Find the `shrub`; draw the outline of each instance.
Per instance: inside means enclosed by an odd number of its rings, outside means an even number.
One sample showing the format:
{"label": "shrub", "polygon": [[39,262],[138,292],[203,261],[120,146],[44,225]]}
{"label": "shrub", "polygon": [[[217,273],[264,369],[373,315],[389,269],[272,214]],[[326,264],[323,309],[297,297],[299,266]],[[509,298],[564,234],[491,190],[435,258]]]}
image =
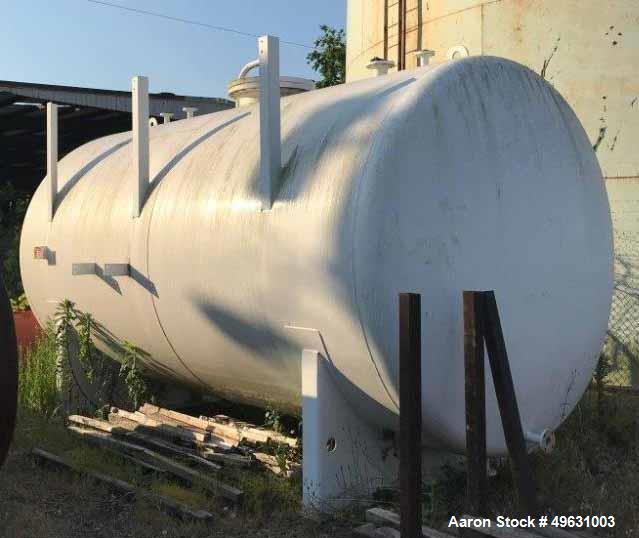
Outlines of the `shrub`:
{"label": "shrub", "polygon": [[21,406],[29,410],[48,416],[52,416],[58,404],[57,381],[57,364],[58,345],[55,331],[50,323],[45,329],[43,333],[26,352],[20,365],[19,380],[19,402]]}

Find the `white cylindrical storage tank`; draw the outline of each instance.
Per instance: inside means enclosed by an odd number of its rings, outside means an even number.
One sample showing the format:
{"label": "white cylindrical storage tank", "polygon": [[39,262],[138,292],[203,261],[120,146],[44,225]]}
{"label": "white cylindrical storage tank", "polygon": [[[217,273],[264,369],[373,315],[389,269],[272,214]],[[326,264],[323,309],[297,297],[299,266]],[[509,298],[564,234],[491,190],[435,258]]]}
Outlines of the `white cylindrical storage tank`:
{"label": "white cylindrical storage tank", "polygon": [[[68,155],[59,164],[60,193],[53,222],[48,222],[45,184],[33,196],[23,228],[21,258],[24,286],[39,321],[52,315],[58,301],[69,298],[104,325],[107,344],[127,340],[146,351],[148,364],[166,376],[237,400],[300,409],[300,351],[309,344],[309,332],[286,327],[315,328],[320,334],[312,344],[327,357],[343,394],[365,420],[380,427],[396,427],[398,395],[397,294],[406,291],[422,293],[424,441],[461,451],[465,440],[462,318],[462,290],[495,289],[525,432],[555,428],[574,406],[588,383],[606,330],[612,286],[611,221],[601,173],[586,134],[568,105],[551,86],[524,66],[496,58],[473,58],[417,71],[376,78],[285,98],[282,105],[283,168],[272,209],[262,211],[256,196],[259,170],[259,115],[256,107],[237,108],[150,129],[151,188],[139,219],[130,218],[135,180],[130,132],[93,141]],[[501,454],[505,448],[492,382],[487,375],[488,451]],[[104,276],[105,265],[130,262],[131,276]],[[97,263],[97,275],[72,276],[73,263]],[[33,259],[33,247],[46,244],[50,262]]]}

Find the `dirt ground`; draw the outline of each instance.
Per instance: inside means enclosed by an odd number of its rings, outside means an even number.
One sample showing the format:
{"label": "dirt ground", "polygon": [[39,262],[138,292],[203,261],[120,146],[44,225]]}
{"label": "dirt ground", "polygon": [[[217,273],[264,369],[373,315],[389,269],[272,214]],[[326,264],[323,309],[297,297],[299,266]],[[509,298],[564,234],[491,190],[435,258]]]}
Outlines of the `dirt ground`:
{"label": "dirt ground", "polygon": [[319,523],[302,518],[295,512],[285,510],[277,513],[261,514],[225,511],[216,512],[214,522],[206,524],[182,522],[158,510],[144,501],[130,501],[104,487],[64,471],[36,464],[30,454],[31,447],[38,446],[59,452],[66,439],[64,429],[60,423],[46,423],[32,417],[21,416],[19,420],[14,447],[0,474],[0,537],[5,538],[147,538],[262,537],[291,537],[310,538],[351,536],[352,523],[345,521],[327,521]]}
{"label": "dirt ground", "polygon": [[[237,513],[213,503],[206,508],[215,515],[214,521],[208,525],[183,523],[142,501],[132,502],[101,487],[65,472],[36,465],[29,453],[35,445],[59,454],[78,449],[78,440],[70,436],[59,421],[49,421],[23,412],[19,418],[16,439],[9,459],[0,471],[0,537],[31,538],[129,537],[142,538],[182,537],[189,538],[220,537],[347,538],[363,518],[363,509],[354,510],[337,518],[319,523],[301,518],[299,514],[300,492],[286,482],[262,479],[242,484],[248,502]],[[591,535],[632,538],[639,534],[639,394],[624,392],[611,392],[601,395],[590,389],[569,418],[557,431],[557,447],[552,454],[534,453],[531,458],[542,512],[549,515],[615,515],[615,528],[590,530]],[[425,524],[439,529],[451,514],[462,514],[464,509],[465,474],[461,470],[445,469],[439,479],[424,484],[422,509]],[[491,516],[516,514],[518,510],[509,466],[505,460],[497,463],[497,472],[489,481],[488,509]]]}

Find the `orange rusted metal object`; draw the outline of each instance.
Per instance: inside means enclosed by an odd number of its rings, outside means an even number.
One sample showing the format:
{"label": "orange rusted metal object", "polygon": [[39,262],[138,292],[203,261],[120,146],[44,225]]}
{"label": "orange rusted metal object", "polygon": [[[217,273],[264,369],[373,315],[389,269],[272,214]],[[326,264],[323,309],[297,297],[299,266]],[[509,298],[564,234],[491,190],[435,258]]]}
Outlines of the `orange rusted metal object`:
{"label": "orange rusted metal object", "polygon": [[42,334],[42,330],[36,318],[31,310],[14,312],[13,314],[17,344],[19,350],[23,354]]}

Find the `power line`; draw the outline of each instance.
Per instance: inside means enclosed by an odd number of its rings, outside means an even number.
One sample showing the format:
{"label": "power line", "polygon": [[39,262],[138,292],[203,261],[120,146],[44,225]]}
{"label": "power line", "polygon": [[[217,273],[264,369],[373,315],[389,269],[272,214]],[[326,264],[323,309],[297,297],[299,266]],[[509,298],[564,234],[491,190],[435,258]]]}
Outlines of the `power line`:
{"label": "power line", "polygon": [[[259,35],[227,27],[219,26],[192,20],[176,17],[160,13],[129,7],[100,0],[87,0],[88,2],[135,13],[164,19],[187,24],[203,27],[217,31],[232,33],[240,36],[258,38]],[[314,47],[305,44],[283,40],[279,40],[282,44],[300,47],[308,49],[313,49]]]}

